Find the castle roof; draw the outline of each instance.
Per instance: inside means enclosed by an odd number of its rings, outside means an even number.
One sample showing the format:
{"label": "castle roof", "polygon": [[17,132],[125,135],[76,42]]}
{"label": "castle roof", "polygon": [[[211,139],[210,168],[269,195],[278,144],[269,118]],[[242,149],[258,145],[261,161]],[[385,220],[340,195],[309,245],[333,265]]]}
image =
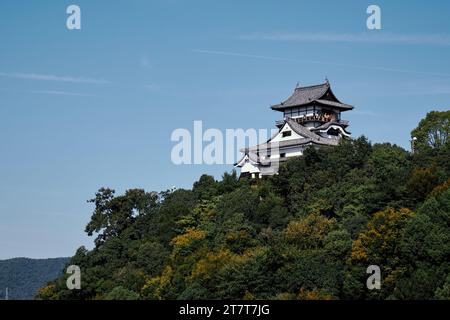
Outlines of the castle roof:
{"label": "castle roof", "polygon": [[278,104],[271,106],[272,110],[281,111],[287,108],[310,105],[308,104],[316,103],[335,108],[340,109],[344,111],[353,109],[353,106],[340,102],[336,97],[332,91],[328,80],[326,83],[317,85],[302,87],[297,87],[292,95],[286,100]]}
{"label": "castle roof", "polygon": [[275,137],[273,137],[266,142],[249,148],[245,148],[240,151],[245,153],[249,151],[252,152],[256,152],[260,150],[266,150],[271,149],[272,146],[279,148],[284,148],[294,146],[314,144],[319,145],[336,145],[340,142],[338,140],[325,138],[313,132],[304,126],[298,123],[294,119],[286,118],[285,121],[294,132],[303,137],[304,138],[285,140],[287,141],[281,141],[274,144],[270,141]]}
{"label": "castle roof", "polygon": [[311,128],[312,133],[313,132],[326,130],[330,127],[334,125],[337,125],[341,127],[345,132],[350,133],[346,129],[348,126],[348,122],[346,121],[341,120],[337,121],[330,121],[323,124],[317,127]]}

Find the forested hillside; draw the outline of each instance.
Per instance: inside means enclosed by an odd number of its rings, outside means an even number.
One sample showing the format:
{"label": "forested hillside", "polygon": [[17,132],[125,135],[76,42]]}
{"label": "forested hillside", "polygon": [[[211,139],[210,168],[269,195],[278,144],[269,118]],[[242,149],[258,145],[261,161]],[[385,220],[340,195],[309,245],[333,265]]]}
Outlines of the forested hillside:
{"label": "forested hillside", "polygon": [[15,259],[0,260],[0,299],[5,299],[6,293],[6,288],[8,288],[8,296],[10,300],[15,300],[32,299],[34,295],[40,287],[44,286],[47,282],[57,277],[63,269],[65,264],[69,261],[69,258],[39,259],[19,258],[13,258]]}
{"label": "forested hillside", "polygon": [[[371,144],[365,137],[343,142],[337,147],[306,150],[304,156],[289,160],[275,177],[258,180],[238,179],[235,173],[225,173],[220,181],[203,174],[191,190],[156,193],[135,189],[118,196],[108,188],[100,189],[91,202],[96,207],[85,231],[95,237],[95,248],[90,252],[81,246],[69,263],[81,266],[83,289],[70,291],[65,286],[66,274],[39,290],[36,298],[41,299],[450,299],[450,142],[448,138],[450,116],[448,112],[430,112],[412,133],[417,139],[414,154],[393,144]],[[381,269],[381,290],[367,290],[368,265],[378,265]]]}

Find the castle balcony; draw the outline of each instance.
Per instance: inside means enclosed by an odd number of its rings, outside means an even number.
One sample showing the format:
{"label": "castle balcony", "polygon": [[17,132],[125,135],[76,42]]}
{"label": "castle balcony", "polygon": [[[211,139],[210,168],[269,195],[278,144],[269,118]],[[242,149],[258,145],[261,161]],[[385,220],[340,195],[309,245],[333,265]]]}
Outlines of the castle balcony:
{"label": "castle balcony", "polygon": [[[338,124],[340,124],[344,126],[348,126],[349,124],[350,123],[346,120],[340,120],[334,119],[331,117],[329,117],[322,115],[315,114],[317,115],[312,115],[304,116],[293,118],[296,122],[303,125],[304,124],[308,122],[319,122],[324,123],[332,121]],[[274,123],[277,127],[281,127],[283,125],[285,120],[278,120]]]}

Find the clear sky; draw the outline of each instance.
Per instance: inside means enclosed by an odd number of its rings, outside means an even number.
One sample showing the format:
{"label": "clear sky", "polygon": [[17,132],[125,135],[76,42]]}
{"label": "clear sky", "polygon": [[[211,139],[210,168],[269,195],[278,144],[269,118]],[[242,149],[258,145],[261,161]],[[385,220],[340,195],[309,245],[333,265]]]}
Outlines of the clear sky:
{"label": "clear sky", "polygon": [[[194,120],[202,120],[204,128],[272,128],[280,116],[268,107],[288,98],[298,81],[301,85],[318,84],[328,77],[337,98],[357,107],[342,117],[351,121],[350,130],[355,137],[364,134],[373,142],[389,141],[408,148],[410,132],[428,111],[450,109],[450,2],[446,1],[224,1],[121,1],[79,0],[29,1],[1,0],[0,8],[0,259],[19,256],[38,257],[70,256],[81,245],[91,246],[91,241],[83,231],[93,208],[87,202],[101,186],[115,188],[119,194],[128,188],[140,187],[150,191],[164,190],[173,186],[189,188],[203,172],[218,177],[232,166],[185,165],[177,166],[171,163],[170,152],[175,143],[169,138],[175,128],[192,129]],[[75,3],[81,7],[81,30],[67,30],[66,25],[66,7]],[[371,4],[380,5],[382,15],[382,30],[367,30],[367,7]]]}

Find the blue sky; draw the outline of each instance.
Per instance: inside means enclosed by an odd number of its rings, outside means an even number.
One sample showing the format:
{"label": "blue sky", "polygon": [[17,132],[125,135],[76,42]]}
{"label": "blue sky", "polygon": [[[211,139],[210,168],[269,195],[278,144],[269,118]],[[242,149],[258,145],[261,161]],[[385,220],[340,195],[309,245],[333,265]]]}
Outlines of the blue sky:
{"label": "blue sky", "polygon": [[[268,107],[288,97],[298,82],[303,85],[321,83],[327,76],[338,99],[357,107],[343,117],[351,122],[350,130],[355,137],[364,134],[373,142],[389,141],[407,148],[410,132],[428,111],[449,109],[450,91],[450,23],[448,19],[450,3],[446,1],[271,1],[78,1],[21,1],[2,0],[0,4],[0,242],[0,259],[18,256],[39,257],[70,256],[80,244],[90,247],[91,239],[82,233],[93,208],[87,202],[101,186],[113,187],[119,194],[128,188],[138,187],[158,191],[175,186],[188,188],[204,172],[218,177],[231,166],[184,165],[176,167],[169,158],[174,143],[169,138],[175,128],[192,129],[194,120],[202,120],[204,128],[271,128],[281,116]],[[382,30],[369,31],[366,27],[366,8],[371,4],[379,4],[382,14]],[[66,7],[74,3],[81,7],[82,29],[69,31],[66,27]]]}

